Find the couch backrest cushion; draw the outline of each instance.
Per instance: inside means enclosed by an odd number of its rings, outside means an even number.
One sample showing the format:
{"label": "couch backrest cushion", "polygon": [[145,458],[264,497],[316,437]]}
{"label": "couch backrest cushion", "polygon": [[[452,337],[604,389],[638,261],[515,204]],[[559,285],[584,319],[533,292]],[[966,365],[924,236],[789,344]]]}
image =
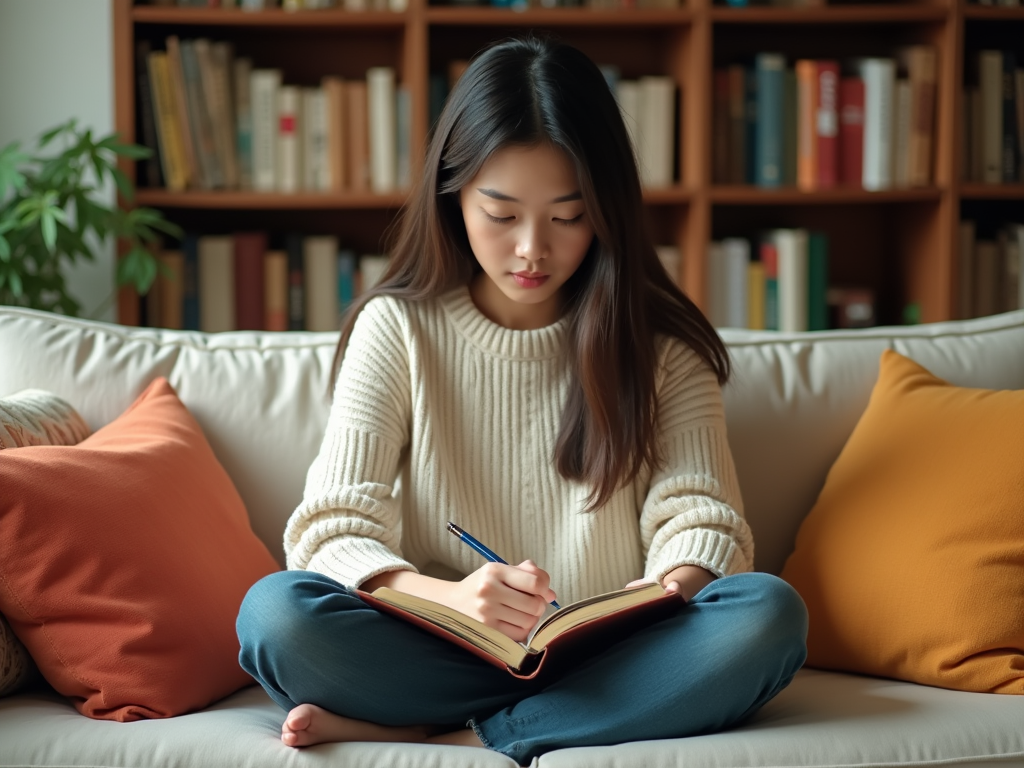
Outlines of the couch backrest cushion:
{"label": "couch backrest cushion", "polygon": [[[158,376],[166,376],[197,421],[246,503],[255,531],[282,563],[282,533],[286,520],[301,498],[305,475],[322,441],[329,405],[327,393],[336,334],[243,332],[216,334],[132,328],[0,306],[0,397],[31,386],[51,390],[71,402],[94,430],[114,419]],[[725,393],[730,441],[737,463],[747,514],[756,538],[756,568],[777,573],[792,548],[797,528],[817,497],[828,471],[864,409],[877,375],[881,351],[893,347],[953,384],[991,388],[1024,388],[1024,311],[983,319],[912,327],[804,334],[724,331],[736,369]]]}

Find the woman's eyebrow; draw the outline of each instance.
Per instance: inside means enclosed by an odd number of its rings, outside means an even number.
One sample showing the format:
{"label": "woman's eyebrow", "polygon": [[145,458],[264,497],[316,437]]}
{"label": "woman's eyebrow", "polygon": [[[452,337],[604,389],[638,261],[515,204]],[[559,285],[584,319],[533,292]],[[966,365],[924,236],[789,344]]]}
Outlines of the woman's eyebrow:
{"label": "woman's eyebrow", "polygon": [[[520,203],[519,199],[510,196],[493,189],[483,188],[478,188],[478,192],[496,200]],[[580,190],[556,198],[550,202],[551,204],[578,200],[582,198]]]}

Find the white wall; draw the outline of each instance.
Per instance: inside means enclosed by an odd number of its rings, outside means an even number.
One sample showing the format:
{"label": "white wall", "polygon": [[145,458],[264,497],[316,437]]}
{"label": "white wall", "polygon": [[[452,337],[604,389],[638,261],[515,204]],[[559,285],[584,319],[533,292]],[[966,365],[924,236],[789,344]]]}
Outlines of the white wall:
{"label": "white wall", "polygon": [[[94,135],[105,135],[113,130],[112,0],[0,0],[0,148],[15,140],[21,142],[23,150],[32,151],[36,135],[75,116],[81,125],[93,128]],[[82,305],[82,315],[91,316],[114,288],[114,253],[112,243],[96,248],[96,262],[83,262],[67,272],[69,290]],[[110,184],[97,195],[108,205],[114,202],[114,191]],[[108,309],[98,318],[114,321],[117,306]]]}

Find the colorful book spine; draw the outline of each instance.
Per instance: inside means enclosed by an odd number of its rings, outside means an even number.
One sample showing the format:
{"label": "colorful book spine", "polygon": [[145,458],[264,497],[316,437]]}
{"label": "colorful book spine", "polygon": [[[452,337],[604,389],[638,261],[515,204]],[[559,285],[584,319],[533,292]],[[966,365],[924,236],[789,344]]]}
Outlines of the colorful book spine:
{"label": "colorful book spine", "polygon": [[823,232],[810,232],[808,236],[808,268],[807,272],[808,298],[807,321],[808,331],[820,331],[828,329],[828,307],[827,302],[828,278],[828,238]]}
{"label": "colorful book spine", "polygon": [[282,250],[272,250],[266,252],[264,259],[264,328],[268,331],[283,332],[288,330],[288,293],[289,287],[288,264],[287,253]]}
{"label": "colorful book spine", "polygon": [[862,187],[864,127],[864,83],[860,78],[850,77],[841,79],[840,88],[840,144],[841,148],[840,165],[840,182],[845,186]]}
{"label": "colorful book spine", "polygon": [[755,69],[757,81],[757,120],[755,154],[756,158],[756,171],[755,182],[759,187],[774,188],[781,186],[782,180],[783,144],[783,117],[782,113],[783,93],[783,74],[785,67],[785,59],[781,54],[769,53],[761,53],[755,59]]}
{"label": "colorful book spine", "polygon": [[837,186],[839,182],[839,119],[838,112],[840,69],[839,61],[827,60],[816,61],[815,69],[817,94],[815,119],[817,170],[816,182],[819,189],[828,189]]}

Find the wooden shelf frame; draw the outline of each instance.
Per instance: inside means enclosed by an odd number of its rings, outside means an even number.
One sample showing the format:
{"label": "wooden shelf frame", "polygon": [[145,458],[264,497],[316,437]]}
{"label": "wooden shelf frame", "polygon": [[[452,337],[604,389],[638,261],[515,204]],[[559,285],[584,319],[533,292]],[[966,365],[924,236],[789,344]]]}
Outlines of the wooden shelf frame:
{"label": "wooden shelf frame", "polygon": [[[1017,23],[1024,34],[1024,8],[968,6],[964,0],[925,0],[801,9],[724,7],[707,0],[682,0],[683,8],[668,10],[628,9],[607,11],[577,8],[515,10],[428,5],[427,0],[410,0],[406,12],[370,12],[201,9],[134,6],[132,0],[113,0],[115,83],[115,127],[127,141],[135,141],[134,46],[137,34],[156,39],[165,34],[242,38],[280,30],[281,37],[338,35],[340,40],[383,35],[394,49],[393,64],[412,98],[411,147],[423,148],[428,136],[429,67],[445,54],[430,48],[465,34],[497,38],[528,28],[549,29],[569,40],[654,35],[666,49],[659,58],[660,73],[674,76],[681,89],[678,146],[681,176],[674,188],[645,191],[645,200],[659,225],[659,233],[675,240],[684,254],[679,283],[701,307],[707,304],[705,256],[715,220],[742,221],[747,213],[810,221],[848,211],[855,219],[875,210],[888,222],[895,222],[881,280],[898,285],[902,303],[918,302],[924,322],[954,318],[957,277],[955,248],[962,201],[1024,201],[1024,184],[990,185],[960,183],[960,132],[965,30],[985,29],[990,22]],[[933,187],[872,192],[860,189],[837,189],[809,193],[794,189],[769,190],[711,183],[712,89],[716,39],[755,40],[752,29],[767,25],[793,34],[819,28],[833,36],[840,29],[881,28],[896,39],[933,44],[939,52]],[[406,194],[272,194],[139,189],[137,203],[166,210],[169,216],[222,211],[250,217],[255,227],[266,214],[376,221],[400,211]],[[137,304],[126,291],[119,309],[121,322],[137,322]],[[421,171],[422,151],[413,151],[414,174]],[[124,162],[121,168],[134,179],[134,163]]]}

